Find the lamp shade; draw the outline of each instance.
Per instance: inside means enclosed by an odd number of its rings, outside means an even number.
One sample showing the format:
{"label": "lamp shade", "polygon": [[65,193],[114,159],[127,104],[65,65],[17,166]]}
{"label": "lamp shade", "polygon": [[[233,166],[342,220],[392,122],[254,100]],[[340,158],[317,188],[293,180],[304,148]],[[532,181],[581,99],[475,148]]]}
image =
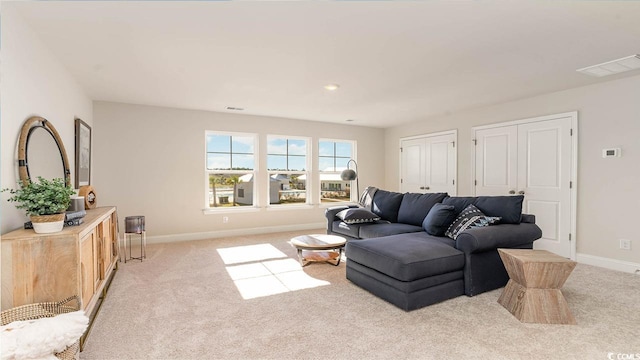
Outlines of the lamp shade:
{"label": "lamp shade", "polygon": [[351,181],[356,179],[357,177],[357,172],[351,169],[346,169],[342,171],[340,176],[343,181]]}

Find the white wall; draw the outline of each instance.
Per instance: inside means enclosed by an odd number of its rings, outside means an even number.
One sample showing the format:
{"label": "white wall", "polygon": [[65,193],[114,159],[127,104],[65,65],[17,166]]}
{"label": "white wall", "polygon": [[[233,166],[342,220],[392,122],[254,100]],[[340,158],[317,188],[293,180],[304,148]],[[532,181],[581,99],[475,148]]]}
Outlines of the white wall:
{"label": "white wall", "polygon": [[[2,105],[0,110],[1,128],[1,188],[16,188],[18,178],[16,170],[16,149],[19,132],[24,121],[34,115],[42,116],[50,121],[59,133],[66,149],[72,173],[72,183],[74,178],[74,120],[77,116],[92,125],[92,102],[68,72],[52,54],[45,44],[34,34],[10,3],[2,2],[1,37],[1,49],[2,59],[0,67],[2,79],[0,87]],[[27,219],[23,210],[16,209],[13,203],[5,201],[9,196],[5,191],[0,202],[1,232],[4,233],[21,227]]]}
{"label": "white wall", "polygon": [[[609,259],[626,262],[635,267],[640,261],[640,234],[637,230],[637,210],[640,206],[640,144],[638,138],[640,131],[640,76],[626,78],[539,96],[489,107],[461,112],[437,118],[390,128],[385,132],[386,156],[386,186],[393,190],[399,188],[399,173],[398,144],[401,137],[454,129],[458,129],[459,138],[458,157],[458,195],[468,195],[472,193],[471,156],[472,152],[471,127],[577,110],[579,131],[578,172],[577,248],[578,258],[588,262],[597,256],[602,261]],[[601,157],[602,148],[621,147],[623,157],[605,159]],[[619,249],[619,240],[623,238],[632,240],[632,251]]]}
{"label": "white wall", "polygon": [[[93,163],[94,185],[98,198],[98,205],[117,205],[122,227],[124,216],[141,215],[146,216],[147,234],[153,241],[185,240],[256,231],[286,230],[301,227],[313,227],[324,223],[324,208],[313,206],[286,210],[285,206],[278,209],[262,208],[253,212],[239,212],[227,211],[223,213],[203,214],[207,182],[205,175],[205,130],[259,133],[260,162],[266,160],[266,138],[268,134],[310,137],[316,155],[318,138],[357,140],[357,155],[361,189],[368,185],[382,186],[384,181],[384,130],[380,129],[279,118],[102,102],[94,102],[94,159]],[[257,186],[262,204],[266,204],[267,175],[259,172]],[[312,194],[313,203],[318,203],[317,187]],[[222,216],[229,216],[229,222],[223,225]],[[314,166],[318,166],[314,156]]]}

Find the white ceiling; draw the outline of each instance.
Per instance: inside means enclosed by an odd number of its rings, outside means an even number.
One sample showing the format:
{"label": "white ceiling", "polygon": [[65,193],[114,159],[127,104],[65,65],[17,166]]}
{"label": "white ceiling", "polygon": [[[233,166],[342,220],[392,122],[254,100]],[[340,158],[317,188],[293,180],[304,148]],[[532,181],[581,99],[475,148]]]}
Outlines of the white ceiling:
{"label": "white ceiling", "polygon": [[[81,1],[12,3],[94,100],[100,100],[226,112],[226,106],[245,108],[242,113],[342,123],[351,118],[354,125],[386,127],[457,111],[639,74],[637,71],[605,78],[593,78],[577,73],[576,69],[630,55],[640,53],[640,1],[499,1],[491,0],[470,2],[446,1],[415,2],[355,1],[317,2],[161,2]],[[339,90],[329,93],[323,86],[330,83],[340,84]]]}

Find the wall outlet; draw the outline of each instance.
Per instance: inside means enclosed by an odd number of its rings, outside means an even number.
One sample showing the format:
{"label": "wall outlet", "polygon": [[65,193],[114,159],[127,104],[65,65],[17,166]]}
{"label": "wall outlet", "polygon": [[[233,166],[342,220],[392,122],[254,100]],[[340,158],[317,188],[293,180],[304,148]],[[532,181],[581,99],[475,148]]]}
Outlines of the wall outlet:
{"label": "wall outlet", "polygon": [[229,221],[229,217],[227,216],[223,216],[222,218],[222,222],[224,223],[228,223]]}
{"label": "wall outlet", "polygon": [[627,250],[631,250],[631,240],[627,239],[620,239],[620,249]]}

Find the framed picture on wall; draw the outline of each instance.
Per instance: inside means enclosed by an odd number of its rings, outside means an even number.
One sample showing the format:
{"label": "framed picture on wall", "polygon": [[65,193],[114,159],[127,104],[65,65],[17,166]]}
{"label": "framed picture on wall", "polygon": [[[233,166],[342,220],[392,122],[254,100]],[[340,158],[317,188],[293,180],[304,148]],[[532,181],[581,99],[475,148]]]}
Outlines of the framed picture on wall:
{"label": "framed picture on wall", "polygon": [[75,188],[77,189],[81,186],[90,185],[91,150],[91,127],[81,120],[77,118],[75,121]]}

